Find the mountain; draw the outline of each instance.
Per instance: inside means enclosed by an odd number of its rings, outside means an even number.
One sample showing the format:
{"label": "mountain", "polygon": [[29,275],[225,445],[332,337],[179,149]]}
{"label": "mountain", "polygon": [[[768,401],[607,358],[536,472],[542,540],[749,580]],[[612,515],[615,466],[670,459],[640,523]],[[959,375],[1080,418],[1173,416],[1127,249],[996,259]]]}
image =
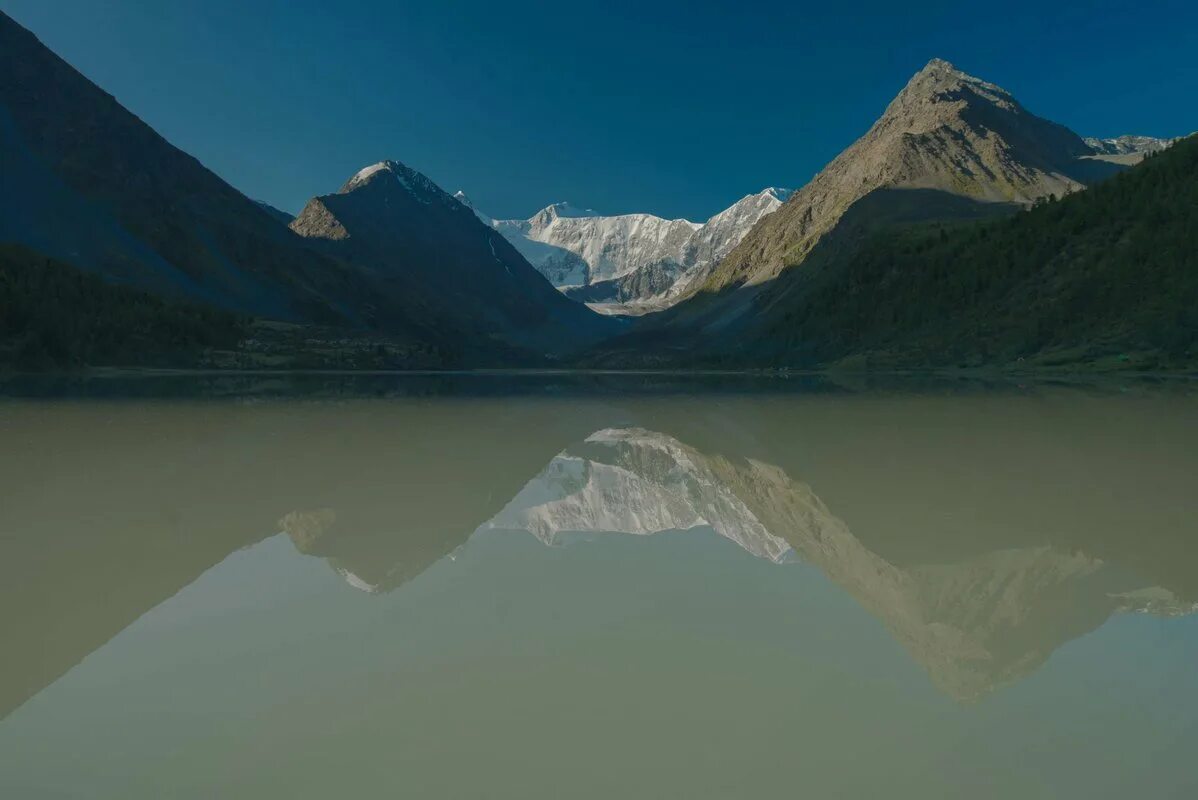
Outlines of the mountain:
{"label": "mountain", "polygon": [[1138,156],[1142,157],[1147,154],[1160,152],[1179,140],[1177,138],[1165,139],[1153,137],[1136,135],[1124,135],[1105,139],[1088,137],[1083,140],[1092,150],[1094,155],[1101,156]]}
{"label": "mountain", "polygon": [[602,216],[593,211],[578,209],[565,202],[547,206],[527,220],[496,220],[491,224],[525,252],[532,262],[557,286],[584,285],[621,277],[647,266],[679,263],[686,243],[698,228],[696,224],[683,219],[668,220],[651,214],[633,214]]}
{"label": "mountain", "polygon": [[[423,177],[401,166],[376,166],[395,187],[400,174],[418,194],[384,190],[384,183],[360,173],[334,200],[313,202],[290,228],[285,214],[245,196],[164,139],[41,44],[33,35],[0,13],[0,144],[5,156],[0,177],[0,243],[24,246],[35,253],[169,299],[202,304],[266,319],[345,330],[344,336],[380,332],[394,338],[401,353],[420,353],[420,366],[531,363],[602,334],[609,322],[562,297],[505,242]],[[352,241],[331,241],[351,231]],[[389,213],[379,203],[395,202]]]}
{"label": "mountain", "polygon": [[[1072,193],[1115,170],[1114,165],[1084,159],[1094,151],[1078,136],[1062,126],[1030,114],[1007,91],[958,70],[946,61],[935,59],[913,77],[864,136],[851,145],[775,213],[764,218],[693,292],[734,295],[725,299],[720,316],[727,318],[747,310],[747,300],[785,271],[802,263],[821,239],[835,228],[851,207],[877,190],[919,190],[942,194],[951,202],[939,204],[936,214],[971,215],[1030,204],[1038,198]],[[890,199],[900,206],[905,198],[895,193]]]}
{"label": "mountain", "polygon": [[278,221],[288,226],[293,219],[292,215],[277,208],[263,201],[255,200],[254,203],[264,210]]}
{"label": "mountain", "polygon": [[[801,316],[821,317],[830,326],[848,328],[848,320],[836,320],[832,309],[856,302],[857,294],[822,298],[830,304],[825,315],[808,299],[822,285],[829,293],[852,290],[836,277],[854,258],[863,242],[934,220],[951,227],[1011,215],[1046,199],[1072,196],[1129,168],[1115,156],[1106,156],[1065,127],[1030,114],[1004,89],[964,73],[936,58],[915,74],[864,136],[851,145],[777,211],[764,217],[703,281],[693,283],[673,307],[640,320],[627,334],[598,348],[586,361],[595,366],[664,366],[695,365],[729,367],[826,363],[828,354],[850,355],[844,341],[818,339],[820,334],[793,324]],[[921,298],[904,291],[905,314],[921,313]],[[1110,145],[1129,149],[1157,146],[1143,139]],[[869,324],[882,337],[886,324],[880,316]],[[990,364],[986,349],[969,356]],[[940,352],[934,361],[943,364],[949,357]],[[898,275],[886,285],[902,285]],[[907,358],[906,366],[922,366]]]}
{"label": "mountain", "polygon": [[850,362],[880,366],[926,366],[1016,363],[1054,365],[1089,363],[1179,369],[1198,364],[1198,136],[1191,136],[1098,186],[1002,220],[951,226],[925,225],[878,232],[866,237],[849,258],[821,267],[822,276],[777,292],[758,320],[763,327],[743,341],[744,348],[771,363],[800,364]]}
{"label": "mountain", "polygon": [[364,267],[384,296],[419,297],[424,313],[441,330],[453,330],[467,343],[492,341],[518,345],[537,353],[562,351],[600,337],[611,328],[610,321],[563,297],[498,233],[482,223],[474,213],[420,173],[396,161],[382,161],[358,171],[336,193],[313,198],[290,225],[292,230],[329,255]]}
{"label": "mountain", "polygon": [[700,225],[686,241],[678,258],[642,266],[620,277],[597,281],[583,287],[569,287],[564,290],[567,296],[586,302],[611,304],[612,311],[648,312],[666,308],[687,294],[692,287],[701,284],[715,265],[734,248],[762,218],[780,208],[790,195],[790,190],[771,187],[752,195],[748,195]]}
{"label": "mountain", "polygon": [[0,245],[0,369],[7,367],[31,370],[101,364],[176,366],[199,364],[206,349],[234,350],[245,335],[245,321],[231,313],[199,305],[167,301],[133,288],[108,284],[99,277],[16,245]]}
{"label": "mountain", "polygon": [[[669,220],[650,214],[603,215],[562,203],[548,206],[527,220],[495,220],[474,209],[480,219],[504,235],[529,261],[568,296],[602,310],[652,310],[667,306],[705,275],[705,271],[725,256],[762,217],[778,209],[791,194],[787,189],[770,188],[748,196],[701,224],[682,219]],[[457,198],[473,209],[469,199],[459,191]]]}
{"label": "mountain", "polygon": [[23,245],[42,254],[100,274],[113,281],[165,295],[275,319],[356,325],[368,323],[358,308],[374,294],[363,275],[353,266],[316,254],[280,221],[167,141],[61,59],[10,18],[0,12],[0,149],[4,154],[4,168],[0,172],[0,242]]}

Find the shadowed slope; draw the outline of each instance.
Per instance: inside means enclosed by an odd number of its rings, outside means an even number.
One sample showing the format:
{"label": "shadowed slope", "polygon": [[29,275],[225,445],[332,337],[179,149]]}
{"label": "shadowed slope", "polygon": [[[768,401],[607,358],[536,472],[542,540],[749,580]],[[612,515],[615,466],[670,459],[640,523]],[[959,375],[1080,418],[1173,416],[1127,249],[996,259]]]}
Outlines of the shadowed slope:
{"label": "shadowed slope", "polygon": [[34,36],[0,12],[0,143],[5,155],[0,178],[0,241],[19,243],[119,281],[162,294],[197,300],[262,316],[301,321],[361,323],[354,307],[371,293],[356,269],[315,253],[268,212],[168,142],[45,47]]}
{"label": "shadowed slope", "polygon": [[442,328],[460,332],[467,348],[492,339],[525,347],[536,353],[563,352],[601,337],[618,325],[563,297],[501,235],[482,223],[469,208],[443,191],[425,176],[396,161],[384,161],[359,171],[337,193],[312,199],[290,227],[326,252],[363,266],[386,295],[419,297],[427,314]]}

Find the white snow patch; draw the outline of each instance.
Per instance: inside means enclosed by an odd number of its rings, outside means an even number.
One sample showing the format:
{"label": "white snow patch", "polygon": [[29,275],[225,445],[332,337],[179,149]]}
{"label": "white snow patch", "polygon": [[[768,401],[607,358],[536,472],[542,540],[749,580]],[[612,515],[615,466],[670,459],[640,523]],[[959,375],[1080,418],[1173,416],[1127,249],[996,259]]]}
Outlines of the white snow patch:
{"label": "white snow patch", "polygon": [[380,171],[389,169],[388,163],[384,161],[366,167],[360,170],[351,178],[350,183],[355,184],[361,183],[373,175]]}

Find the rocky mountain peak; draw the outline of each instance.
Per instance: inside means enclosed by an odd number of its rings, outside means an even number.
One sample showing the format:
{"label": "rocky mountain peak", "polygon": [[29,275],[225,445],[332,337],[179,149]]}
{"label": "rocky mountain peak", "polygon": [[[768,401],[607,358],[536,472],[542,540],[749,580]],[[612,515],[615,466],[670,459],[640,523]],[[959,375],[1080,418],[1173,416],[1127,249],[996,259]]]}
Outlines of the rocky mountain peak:
{"label": "rocky mountain peak", "polygon": [[913,132],[933,129],[947,118],[959,117],[970,106],[981,104],[993,106],[1008,112],[1022,110],[1010,93],[998,86],[965,73],[947,61],[935,58],[913,76],[888,107],[878,123],[883,125],[892,120]]}
{"label": "rocky mountain peak", "polygon": [[[715,294],[731,286],[759,286],[776,278],[784,269],[801,264],[819,240],[836,226],[849,207],[879,189],[918,189],[960,199],[967,204],[1026,205],[1051,194],[1059,196],[1079,190],[1092,178],[1108,173],[1080,161],[1094,151],[1071,130],[1027,112],[1005,89],[970,75],[941,59],[933,59],[910,79],[871,128],[790,199],[778,212],[767,217],[715,268],[704,284],[687,287],[691,294],[703,288]],[[742,309],[743,294],[731,300],[729,308]]]}
{"label": "rocky mountain peak", "polygon": [[958,85],[967,84],[998,88],[961,70],[949,61],[938,58],[932,58],[927,64],[914,75],[908,83],[908,88],[915,87],[924,87],[935,84],[950,85]]}
{"label": "rocky mountain peak", "polygon": [[435,200],[446,202],[453,199],[433,182],[421,173],[395,160],[384,160],[363,168],[356,173],[339,189],[338,194],[348,194],[370,187],[380,187],[385,190],[394,190],[397,186],[425,204]]}
{"label": "rocky mountain peak", "polygon": [[997,87],[965,72],[950,62],[940,58],[933,58],[912,77],[908,84],[908,88],[917,88],[938,85],[974,85],[988,87],[992,90],[1004,91]]}
{"label": "rocky mountain peak", "polygon": [[479,218],[501,233],[539,270],[569,296],[601,310],[640,313],[670,305],[685,286],[706,275],[706,270],[737,244],[759,219],[781,207],[792,195],[790,188],[769,187],[743,197],[702,224],[685,219],[667,219],[647,212],[607,216],[563,202],[549,205],[526,220],[494,220],[474,209]]}

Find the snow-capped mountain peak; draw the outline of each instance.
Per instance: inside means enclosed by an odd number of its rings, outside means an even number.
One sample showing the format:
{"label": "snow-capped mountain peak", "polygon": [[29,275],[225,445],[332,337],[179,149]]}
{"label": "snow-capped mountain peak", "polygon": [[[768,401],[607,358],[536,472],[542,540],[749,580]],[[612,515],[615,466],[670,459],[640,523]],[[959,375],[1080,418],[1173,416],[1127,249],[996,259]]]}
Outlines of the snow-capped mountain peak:
{"label": "snow-capped mountain peak", "polygon": [[381,161],[363,168],[350,178],[349,185],[355,186],[365,182],[373,176],[382,171],[392,171],[392,165],[394,162]]}
{"label": "snow-capped mountain peak", "polygon": [[1105,155],[1129,155],[1158,152],[1166,148],[1178,140],[1174,138],[1161,138],[1138,135],[1122,135],[1117,137],[1107,138],[1086,137],[1084,141],[1096,154]]}
{"label": "snow-capped mountain peak", "polygon": [[365,167],[353,175],[339,190],[338,194],[347,194],[374,185],[377,181],[390,179],[397,183],[417,200],[426,205],[435,201],[446,203],[452,202],[452,198],[432,181],[421,173],[395,160],[385,160]]}
{"label": "snow-capped mountain peak", "polygon": [[583,301],[592,302],[601,308],[613,301],[643,303],[647,308],[667,304],[676,296],[675,285],[689,285],[697,273],[704,273],[738,243],[759,219],[780,207],[791,195],[789,188],[769,187],[746,197],[701,224],[683,218],[669,219],[646,213],[605,215],[564,202],[550,204],[526,220],[494,220],[470,206],[481,219],[509,239],[523,255],[555,285]]}

